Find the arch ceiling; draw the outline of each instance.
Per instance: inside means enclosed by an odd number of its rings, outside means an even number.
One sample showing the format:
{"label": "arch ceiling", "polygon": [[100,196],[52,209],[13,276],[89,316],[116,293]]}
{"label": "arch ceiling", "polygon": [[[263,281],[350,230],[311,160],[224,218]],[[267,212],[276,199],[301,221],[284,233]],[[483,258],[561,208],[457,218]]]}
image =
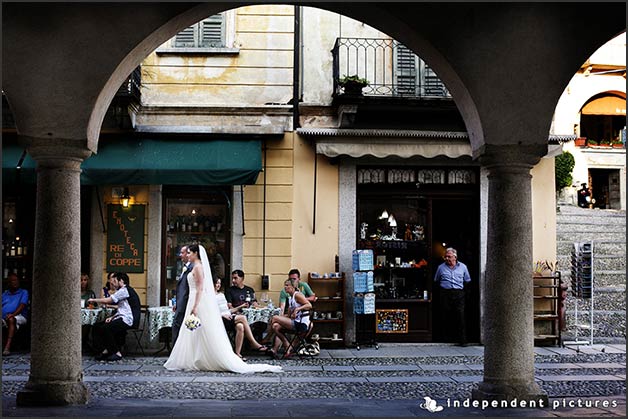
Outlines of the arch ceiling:
{"label": "arch ceiling", "polygon": [[[366,23],[388,34],[403,43],[424,59],[439,75],[450,91],[465,121],[474,151],[486,144],[508,144],[545,143],[552,115],[559,97],[573,74],[596,49],[625,29],[625,3],[541,3],[465,4],[415,3],[313,3],[300,5],[324,8]],[[101,122],[118,86],[148,54],[180,30],[209,15],[250,4],[244,3],[55,3],[3,3],[3,88],[14,112],[18,132],[24,136],[38,138],[60,138],[86,142],[87,148],[96,151]],[[582,21],[587,21],[587,31],[582,30]]]}

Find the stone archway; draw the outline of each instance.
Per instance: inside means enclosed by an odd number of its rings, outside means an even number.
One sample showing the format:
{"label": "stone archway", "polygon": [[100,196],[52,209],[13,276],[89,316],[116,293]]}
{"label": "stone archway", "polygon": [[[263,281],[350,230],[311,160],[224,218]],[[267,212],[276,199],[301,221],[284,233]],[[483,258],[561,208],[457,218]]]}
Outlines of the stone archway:
{"label": "stone archway", "polygon": [[[353,5],[349,3],[323,7],[365,22],[395,37],[428,61],[449,88],[466,123],[475,156],[489,172],[488,254],[501,255],[500,259],[489,258],[483,290],[483,328],[486,332],[484,381],[474,395],[479,398],[542,398],[534,379],[530,269],[532,265],[531,242],[530,168],[547,152],[547,136],[555,104],[573,72],[601,43],[625,29],[625,4],[478,4],[452,5],[431,3]],[[245,4],[209,3],[194,5],[173,3],[101,4],[73,3],[64,4],[4,3],[3,8],[3,87],[13,110],[20,137],[38,163],[38,188],[35,246],[35,287],[32,304],[50,310],[52,289],[68,289],[61,303],[68,307],[78,306],[77,226],[73,224],[79,200],[74,198],[69,205],[61,206],[58,190],[73,198],[78,197],[78,166],[96,147],[103,116],[117,86],[148,53],[179,30],[205,16]],[[79,326],[71,309],[56,318],[43,318],[33,322],[34,341],[31,370],[27,390],[17,400],[23,404],[38,403],[50,404],[85,403],[87,396],[80,369]],[[587,22],[588,32],[581,31],[581,22]],[[60,322],[67,327],[63,329],[53,327]]]}

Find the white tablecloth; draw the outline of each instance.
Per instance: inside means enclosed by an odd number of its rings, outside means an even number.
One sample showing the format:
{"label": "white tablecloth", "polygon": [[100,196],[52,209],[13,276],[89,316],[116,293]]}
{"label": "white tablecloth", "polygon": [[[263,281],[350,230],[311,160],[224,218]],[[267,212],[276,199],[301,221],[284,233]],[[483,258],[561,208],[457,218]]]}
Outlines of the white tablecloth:
{"label": "white tablecloth", "polygon": [[248,324],[252,324],[258,322],[268,323],[273,315],[279,315],[281,312],[280,308],[275,308],[271,309],[267,307],[259,308],[243,308],[242,313],[246,316]]}
{"label": "white tablecloth", "polygon": [[172,307],[166,306],[162,306],[158,307],[148,307],[148,324],[150,341],[156,339],[159,335],[159,330],[163,328],[172,327],[173,322],[175,314]]}
{"label": "white tablecloth", "polygon": [[105,320],[105,318],[110,317],[116,310],[112,308],[97,308],[93,309],[85,308],[81,308],[81,325],[93,325],[97,323]]}

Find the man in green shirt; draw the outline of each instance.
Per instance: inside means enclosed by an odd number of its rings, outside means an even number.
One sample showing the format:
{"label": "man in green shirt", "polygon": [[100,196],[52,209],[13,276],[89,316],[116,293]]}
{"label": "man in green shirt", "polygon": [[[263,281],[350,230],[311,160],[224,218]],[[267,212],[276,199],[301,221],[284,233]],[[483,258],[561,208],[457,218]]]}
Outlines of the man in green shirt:
{"label": "man in green shirt", "polygon": [[[315,294],[307,283],[300,282],[300,271],[297,269],[291,269],[289,272],[289,279],[292,279],[296,281],[295,283],[297,290],[301,292],[306,298],[310,303],[314,303],[317,298]],[[282,289],[279,297],[281,313],[285,313],[285,308],[290,297],[289,294]]]}

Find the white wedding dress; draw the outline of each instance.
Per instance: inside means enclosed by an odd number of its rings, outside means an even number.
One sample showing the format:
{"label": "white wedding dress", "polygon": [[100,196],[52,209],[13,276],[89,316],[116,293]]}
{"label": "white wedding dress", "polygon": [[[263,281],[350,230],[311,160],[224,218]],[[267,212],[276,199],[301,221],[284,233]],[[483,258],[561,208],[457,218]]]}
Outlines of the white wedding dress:
{"label": "white wedding dress", "polygon": [[[200,320],[201,326],[192,332],[183,325],[169,357],[164,366],[167,370],[225,371],[240,373],[271,372],[282,372],[282,367],[266,364],[247,364],[234,353],[223,323],[216,300],[211,273],[205,249],[199,245],[199,251],[204,273],[204,289],[197,310],[197,316]],[[185,312],[185,319],[191,313],[197,293],[196,283],[192,271],[187,276],[189,287],[188,303]]]}

